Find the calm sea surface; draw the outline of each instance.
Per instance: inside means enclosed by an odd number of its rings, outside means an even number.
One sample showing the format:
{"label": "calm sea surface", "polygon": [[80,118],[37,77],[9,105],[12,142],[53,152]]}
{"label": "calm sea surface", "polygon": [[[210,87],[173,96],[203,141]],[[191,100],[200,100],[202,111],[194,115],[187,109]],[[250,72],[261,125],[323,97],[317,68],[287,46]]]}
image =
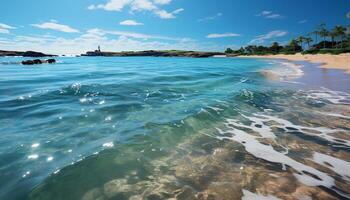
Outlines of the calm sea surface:
{"label": "calm sea surface", "polygon": [[[24,58],[0,58],[0,199],[85,199],[202,199],[345,199],[350,198],[350,98],[348,87],[336,85],[349,82],[350,76],[337,72],[328,73],[317,70],[321,78],[308,78],[313,66],[304,66],[306,75],[292,80],[286,77],[296,69],[278,61],[234,58],[163,58],[145,57],[111,58],[96,57],[86,58],[60,57],[57,64],[51,65],[24,66],[16,64]],[[261,72],[273,73],[284,80],[268,80]],[[344,82],[328,83],[338,75]]]}

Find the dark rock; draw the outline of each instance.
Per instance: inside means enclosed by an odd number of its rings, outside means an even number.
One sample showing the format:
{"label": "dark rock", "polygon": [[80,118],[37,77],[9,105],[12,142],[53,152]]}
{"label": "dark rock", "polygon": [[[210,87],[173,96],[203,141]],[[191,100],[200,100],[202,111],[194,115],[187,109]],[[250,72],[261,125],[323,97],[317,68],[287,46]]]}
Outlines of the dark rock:
{"label": "dark rock", "polygon": [[42,64],[44,62],[40,61],[42,60],[36,59],[32,61],[35,63],[33,64]]}
{"label": "dark rock", "polygon": [[49,59],[45,61],[50,64],[56,63],[56,60],[54,59]]}
{"label": "dark rock", "polygon": [[21,65],[34,65],[34,61],[32,60],[28,60],[20,62],[23,64]]}
{"label": "dark rock", "polygon": [[33,59],[35,60],[26,60],[21,62],[23,66],[24,65],[29,65],[40,64],[47,63],[51,64],[56,63],[56,60],[54,59],[43,60],[37,59]]}

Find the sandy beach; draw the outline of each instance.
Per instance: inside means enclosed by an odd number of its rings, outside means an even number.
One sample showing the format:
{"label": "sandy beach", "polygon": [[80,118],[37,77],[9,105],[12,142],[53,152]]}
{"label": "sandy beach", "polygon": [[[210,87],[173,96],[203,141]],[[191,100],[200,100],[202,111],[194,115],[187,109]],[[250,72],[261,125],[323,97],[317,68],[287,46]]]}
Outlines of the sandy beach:
{"label": "sandy beach", "polygon": [[336,69],[340,69],[345,70],[347,74],[350,74],[350,53],[340,54],[341,55],[322,54],[310,55],[312,54],[304,55],[297,53],[299,54],[291,55],[285,55],[281,54],[275,55],[252,56],[238,56],[241,57],[257,58],[286,59],[292,61],[307,61],[313,63],[320,63],[322,68]]}

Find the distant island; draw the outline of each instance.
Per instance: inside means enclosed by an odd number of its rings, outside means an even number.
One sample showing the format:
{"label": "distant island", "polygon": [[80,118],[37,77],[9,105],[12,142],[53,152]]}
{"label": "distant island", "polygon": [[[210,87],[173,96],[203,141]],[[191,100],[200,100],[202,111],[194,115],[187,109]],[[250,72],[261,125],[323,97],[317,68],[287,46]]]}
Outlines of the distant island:
{"label": "distant island", "polygon": [[192,51],[172,50],[157,50],[137,51],[132,51],[112,52],[105,52],[101,51],[99,46],[98,50],[93,51],[89,51],[84,54],[81,54],[81,56],[96,56],[117,57],[128,57],[141,56],[162,57],[187,57],[200,58],[204,58],[216,56],[225,56],[226,54],[227,53],[219,52],[206,52]]}
{"label": "distant island", "polygon": [[12,56],[29,57],[53,57],[58,55],[45,54],[41,52],[29,51],[10,51],[0,50],[0,56]]}

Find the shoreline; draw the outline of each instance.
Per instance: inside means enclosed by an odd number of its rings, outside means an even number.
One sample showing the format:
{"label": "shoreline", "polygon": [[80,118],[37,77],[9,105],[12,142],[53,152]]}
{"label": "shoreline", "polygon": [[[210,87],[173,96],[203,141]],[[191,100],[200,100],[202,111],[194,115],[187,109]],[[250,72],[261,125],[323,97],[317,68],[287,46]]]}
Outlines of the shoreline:
{"label": "shoreline", "polygon": [[291,60],[283,58],[271,58],[273,63],[275,66],[274,68],[261,70],[260,72],[267,80],[296,84],[300,85],[295,87],[299,88],[302,87],[310,90],[316,90],[321,88],[326,90],[344,92],[350,94],[350,88],[346,87],[350,84],[349,74],[344,70],[340,70],[336,68],[328,68],[324,67],[319,63],[313,63],[309,61],[301,60]]}
{"label": "shoreline", "polygon": [[312,63],[317,64],[321,67],[319,68],[334,69],[339,69],[344,70],[346,74],[350,75],[350,53],[341,54],[337,55],[323,54],[318,54],[314,55],[310,54],[303,55],[299,53],[298,54],[292,55],[285,55],[281,54],[273,55],[264,55],[242,56],[238,56],[236,57],[243,58],[252,58],[273,59],[284,59],[290,61],[306,61]]}

